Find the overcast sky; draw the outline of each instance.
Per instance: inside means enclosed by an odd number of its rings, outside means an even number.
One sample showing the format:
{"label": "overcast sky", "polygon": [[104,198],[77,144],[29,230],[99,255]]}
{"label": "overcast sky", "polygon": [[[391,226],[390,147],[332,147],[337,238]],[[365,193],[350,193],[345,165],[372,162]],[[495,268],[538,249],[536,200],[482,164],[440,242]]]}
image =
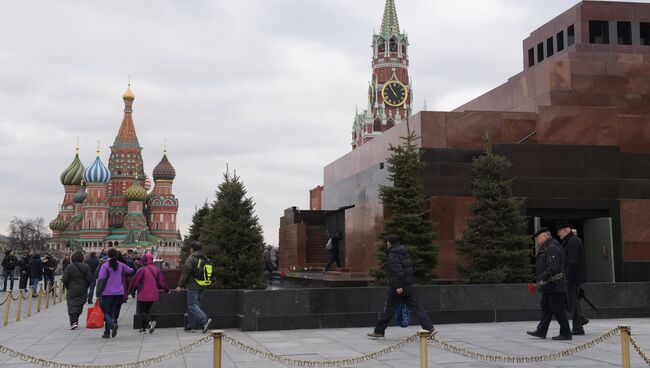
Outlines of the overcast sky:
{"label": "overcast sky", "polygon": [[[227,164],[239,174],[254,200],[267,243],[277,244],[279,219],[286,207],[309,207],[309,189],[322,183],[324,166],[350,150],[350,134],[355,107],[366,108],[367,83],[370,79],[371,35],[380,25],[385,0],[307,0],[115,1],[4,1],[0,3],[0,188],[3,199],[0,208],[0,233],[5,233],[12,216],[54,218],[64,193],[58,176],[73,160],[76,136],[80,136],[80,154],[85,167],[94,159],[97,139],[101,141],[101,157],[105,164],[123,115],[122,97],[130,73],[135,100],[133,117],[148,175],[161,158],[165,137],[168,141],[168,157],[177,170],[174,191],[180,202],[178,226],[185,234],[196,205],[212,200]],[[408,33],[415,111],[420,110],[426,95],[429,110],[450,110],[504,82],[522,69],[522,41],[533,30],[578,2],[574,0],[429,0],[396,0],[400,27]]]}

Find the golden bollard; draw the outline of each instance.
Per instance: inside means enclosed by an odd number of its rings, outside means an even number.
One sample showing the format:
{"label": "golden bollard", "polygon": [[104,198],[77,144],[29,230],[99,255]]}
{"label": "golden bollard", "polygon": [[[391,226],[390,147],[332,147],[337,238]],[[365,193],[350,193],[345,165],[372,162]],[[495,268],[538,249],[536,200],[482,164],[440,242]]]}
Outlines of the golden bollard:
{"label": "golden bollard", "polygon": [[427,368],[428,366],[428,360],[427,339],[431,334],[431,332],[426,330],[420,330],[417,334],[419,338],[420,348],[420,368]]}
{"label": "golden bollard", "polygon": [[631,368],[630,355],[630,338],[631,330],[629,325],[618,325],[621,337],[621,348],[622,364],[622,368]]}
{"label": "golden bollard", "polygon": [[21,317],[22,302],[23,298],[22,295],[22,291],[19,290],[18,293],[18,302],[16,316],[16,322],[19,322]]}
{"label": "golden bollard", "polygon": [[5,310],[3,321],[3,326],[7,326],[8,322],[9,315],[10,311],[10,307],[12,299],[12,292],[8,292],[6,297],[5,300],[5,305],[6,303]]}
{"label": "golden bollard", "polygon": [[51,284],[50,284],[46,287],[45,288],[45,297],[46,295],[45,302],[45,309],[48,309],[49,305],[50,297]]}
{"label": "golden bollard", "polygon": [[222,343],[222,339],[224,331],[222,330],[211,330],[211,334],[213,338],[213,368],[221,368],[221,357]]}
{"label": "golden bollard", "polygon": [[42,292],[42,288],[38,288],[37,299],[37,313],[40,312],[41,308],[41,302]]}
{"label": "golden bollard", "polygon": [[29,299],[29,303],[28,308],[27,317],[30,317],[31,315],[32,308],[33,302],[32,290],[28,290],[27,292],[27,296]]}

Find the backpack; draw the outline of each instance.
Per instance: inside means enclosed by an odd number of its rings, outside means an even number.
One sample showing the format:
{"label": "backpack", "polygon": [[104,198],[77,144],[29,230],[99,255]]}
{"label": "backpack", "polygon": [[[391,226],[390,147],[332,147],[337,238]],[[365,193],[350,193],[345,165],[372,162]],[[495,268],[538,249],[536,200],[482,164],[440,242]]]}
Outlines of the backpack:
{"label": "backpack", "polygon": [[325,246],[325,247],[327,250],[331,250],[332,248],[332,240],[331,238],[329,239],[328,240]]}
{"label": "backpack", "polygon": [[196,282],[199,286],[208,286],[212,284],[212,280],[213,266],[211,260],[205,256],[198,257],[197,267],[194,274],[194,278]]}

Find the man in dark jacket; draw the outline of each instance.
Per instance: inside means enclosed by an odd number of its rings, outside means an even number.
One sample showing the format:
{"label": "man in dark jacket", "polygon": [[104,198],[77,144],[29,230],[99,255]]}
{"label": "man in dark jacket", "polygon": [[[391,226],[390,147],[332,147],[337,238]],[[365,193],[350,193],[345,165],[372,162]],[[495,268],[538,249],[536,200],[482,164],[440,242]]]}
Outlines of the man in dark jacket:
{"label": "man in dark jacket", "polygon": [[588,319],[582,314],[578,295],[581,284],[585,283],[587,278],[586,267],[586,260],[585,251],[581,239],[572,232],[568,221],[563,221],[557,225],[558,235],[562,240],[562,244],[565,254],[565,271],[567,282],[567,298],[568,310],[572,317],[572,335],[585,335],[583,325],[588,323]]}
{"label": "man in dark jacket", "polygon": [[3,281],[3,292],[7,291],[7,281],[10,281],[10,290],[14,291],[13,290],[14,284],[14,275],[15,269],[18,263],[18,261],[12,250],[6,250],[4,258],[2,262],[4,283]]}
{"label": "man in dark jacket", "polygon": [[30,271],[28,267],[31,256],[31,252],[29,252],[20,258],[18,265],[20,275],[19,284],[19,288],[24,291],[27,291],[29,287],[28,282]]}
{"label": "man in dark jacket", "polygon": [[384,337],[385,331],[396,310],[403,301],[410,311],[416,315],[421,324],[422,328],[429,331],[431,335],[435,334],[434,326],[423,309],[417,302],[414,289],[413,264],[404,245],[400,244],[399,239],[397,235],[392,234],[387,237],[387,256],[388,280],[387,299],[385,305],[384,311],[376,325],[373,332],[367,335],[374,338]]}
{"label": "man in dark jacket", "polygon": [[187,302],[187,318],[185,322],[185,331],[190,332],[195,329],[197,321],[202,328],[203,333],[207,332],[212,321],[200,307],[201,302],[204,290],[196,281],[194,276],[198,268],[199,259],[203,257],[202,244],[197,241],[192,241],[191,246],[192,252],[183,265],[182,272],[176,291],[179,292],[186,288]]}
{"label": "man in dark jacket", "polygon": [[[535,331],[526,331],[529,335],[545,339],[553,315],[560,325],[560,334],[551,338],[554,340],[571,340],[572,337],[567,318],[564,303],[564,298],[566,291],[566,281],[563,276],[564,270],[564,254],[559,244],[552,236],[548,228],[542,227],[534,234],[535,242],[540,245],[535,264],[536,281],[540,286],[539,290],[542,294],[542,299],[540,305],[542,310],[541,315],[541,320]],[[551,280],[551,278],[557,278],[557,280]]]}
{"label": "man in dark jacket", "polygon": [[30,260],[28,265],[30,276],[30,278],[33,290],[33,296],[34,298],[38,296],[38,286],[41,279],[43,275],[43,263],[41,257],[39,253],[35,253]]}
{"label": "man in dark jacket", "polygon": [[92,277],[88,288],[87,299],[88,304],[93,304],[93,297],[95,289],[96,283],[96,272],[100,263],[98,258],[96,252],[91,252],[88,258],[83,263],[87,264],[91,273]]}
{"label": "man in dark jacket", "polygon": [[55,278],[55,273],[58,263],[56,259],[49,253],[47,253],[45,259],[43,266],[44,272],[44,288],[47,292],[48,288],[48,283],[51,290],[51,292],[54,296],[55,292],[54,284]]}
{"label": "man in dark jacket", "polygon": [[329,250],[330,256],[330,260],[323,270],[325,272],[329,271],[329,269],[334,262],[336,262],[337,267],[341,267],[340,260],[339,249],[340,251],[339,245],[340,241],[344,238],[341,232],[337,232],[335,235],[330,238],[331,242],[331,247]]}

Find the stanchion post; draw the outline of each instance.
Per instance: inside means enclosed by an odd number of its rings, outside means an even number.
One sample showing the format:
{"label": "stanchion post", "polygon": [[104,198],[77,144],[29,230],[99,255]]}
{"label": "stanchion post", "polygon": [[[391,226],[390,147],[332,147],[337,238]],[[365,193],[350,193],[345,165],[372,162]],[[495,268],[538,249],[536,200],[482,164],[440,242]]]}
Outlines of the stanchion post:
{"label": "stanchion post", "polygon": [[16,322],[19,322],[21,317],[22,302],[23,298],[22,295],[22,291],[19,290],[18,293],[18,302],[16,316]]}
{"label": "stanchion post", "polygon": [[28,308],[27,317],[30,317],[31,315],[32,308],[33,302],[33,296],[32,291],[30,288],[27,292],[27,293],[29,300],[29,304]]}
{"label": "stanchion post", "polygon": [[57,295],[58,286],[58,282],[55,281],[52,285],[51,287],[52,299],[52,305],[55,305],[57,301],[58,296]]}
{"label": "stanchion post", "polygon": [[49,286],[45,286],[45,309],[48,309],[49,307],[50,293],[51,287],[52,289],[52,284],[47,285]]}
{"label": "stanchion post", "polygon": [[211,330],[211,334],[213,338],[213,368],[221,368],[221,359],[222,343],[222,339],[224,331],[220,330]]}
{"label": "stanchion post", "polygon": [[621,337],[621,348],[622,364],[622,368],[631,368],[630,355],[630,336],[631,330],[629,325],[618,325]]}
{"label": "stanchion post", "polygon": [[5,304],[5,311],[3,321],[3,326],[7,326],[9,317],[10,309],[12,298],[12,291],[8,292]]}
{"label": "stanchion post", "polygon": [[428,366],[428,356],[427,343],[427,339],[431,334],[431,332],[426,330],[420,330],[417,334],[419,338],[420,348],[420,368],[427,368]]}
{"label": "stanchion post", "polygon": [[37,285],[38,290],[37,295],[37,313],[39,313],[41,309],[42,290],[42,288]]}

